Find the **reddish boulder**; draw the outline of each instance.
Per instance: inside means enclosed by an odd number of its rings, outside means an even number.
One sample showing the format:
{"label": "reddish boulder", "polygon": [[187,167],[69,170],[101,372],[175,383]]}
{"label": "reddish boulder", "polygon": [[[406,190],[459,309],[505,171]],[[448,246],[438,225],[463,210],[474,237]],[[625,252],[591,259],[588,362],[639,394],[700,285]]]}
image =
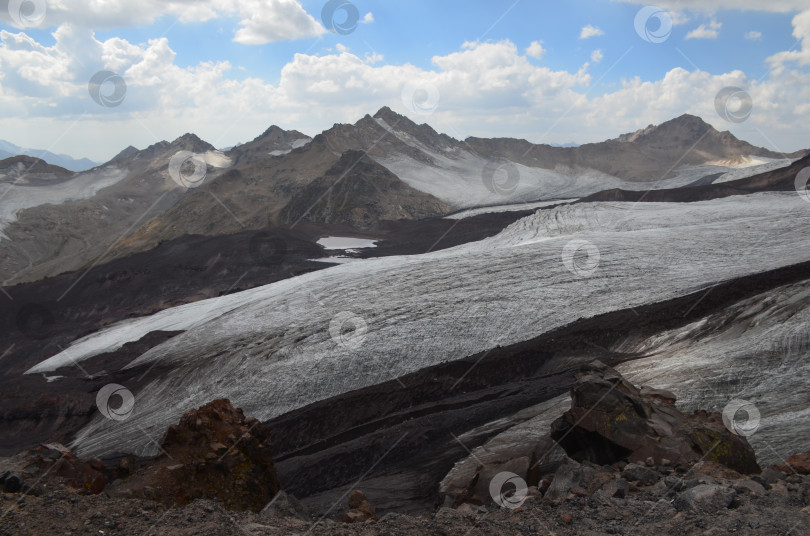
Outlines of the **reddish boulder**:
{"label": "reddish boulder", "polygon": [[169,505],[183,505],[198,499],[217,499],[228,509],[261,511],[281,489],[273,461],[268,430],[254,418],[245,418],[242,409],[234,408],[227,399],[219,399],[185,413],[178,424],[170,426],[160,444],[162,454],[152,462],[137,470],[133,476],[112,490],[115,495],[138,496],[154,499]]}
{"label": "reddish boulder", "polygon": [[796,473],[802,475],[810,475],[810,453],[803,454],[794,455],[787,459],[785,463],[771,467],[775,470],[787,474],[791,474]]}

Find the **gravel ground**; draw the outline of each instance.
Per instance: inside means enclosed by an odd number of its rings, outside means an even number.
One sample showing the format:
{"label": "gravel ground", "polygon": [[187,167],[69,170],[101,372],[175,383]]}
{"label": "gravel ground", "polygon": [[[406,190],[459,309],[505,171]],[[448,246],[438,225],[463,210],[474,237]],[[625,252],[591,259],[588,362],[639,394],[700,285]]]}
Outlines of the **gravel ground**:
{"label": "gravel ground", "polygon": [[362,536],[371,535],[411,536],[468,535],[600,535],[604,534],[673,536],[734,534],[743,535],[810,535],[810,512],[807,505],[810,494],[810,479],[803,477],[803,483],[794,483],[777,484],[760,497],[738,495],[731,507],[708,511],[677,511],[669,499],[658,499],[648,490],[635,491],[626,499],[573,496],[556,505],[531,495],[520,508],[491,510],[466,505],[459,509],[441,508],[432,515],[414,516],[391,513],[383,515],[379,521],[351,525],[328,519],[313,524],[290,517],[248,512],[230,512],[214,501],[198,500],[184,507],[167,509],[154,502],[83,495],[64,489],[53,490],[38,497],[5,493],[0,500],[0,536],[93,534],[100,535],[209,535],[276,536],[297,534]]}

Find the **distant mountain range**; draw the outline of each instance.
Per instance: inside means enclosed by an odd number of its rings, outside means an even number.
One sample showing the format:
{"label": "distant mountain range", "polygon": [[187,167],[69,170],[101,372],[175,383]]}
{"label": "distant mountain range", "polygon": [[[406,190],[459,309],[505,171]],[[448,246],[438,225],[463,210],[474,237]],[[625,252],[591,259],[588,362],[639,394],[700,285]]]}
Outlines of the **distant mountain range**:
{"label": "distant mountain range", "polygon": [[[223,152],[191,133],[172,142],[162,141],[142,150],[130,146],[95,171],[79,173],[60,185],[62,193],[47,205],[34,200],[48,198],[40,188],[54,188],[45,177],[26,176],[27,194],[13,214],[7,215],[0,247],[0,282],[7,284],[35,280],[152,249],[161,244],[187,235],[224,236],[244,231],[293,228],[300,224],[344,225],[359,232],[373,232],[386,222],[439,217],[458,209],[563,198],[581,198],[607,190],[638,191],[681,187],[742,178],[786,164],[807,154],[807,150],[785,155],[755,146],[714,128],[698,117],[687,115],[610,140],[573,147],[558,147],[509,138],[458,140],[383,107],[373,116],[367,115],[353,124],[338,124],[312,138],[297,131],[272,126],[253,140]],[[205,179],[190,188],[169,171],[170,160],[181,150],[197,154],[206,162]]]}
{"label": "distant mountain range", "polygon": [[86,158],[76,159],[64,154],[57,154],[44,150],[27,148],[23,148],[4,140],[0,140],[0,159],[23,155],[38,158],[52,165],[58,166],[67,170],[77,172],[88,170],[100,164]]}

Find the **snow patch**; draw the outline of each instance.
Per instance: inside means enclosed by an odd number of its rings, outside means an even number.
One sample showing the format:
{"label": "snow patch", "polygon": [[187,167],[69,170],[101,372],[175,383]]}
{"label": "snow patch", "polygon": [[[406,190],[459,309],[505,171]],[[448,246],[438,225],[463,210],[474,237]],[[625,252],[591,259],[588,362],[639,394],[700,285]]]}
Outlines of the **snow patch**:
{"label": "snow patch", "polygon": [[29,183],[8,184],[1,194],[0,211],[0,238],[8,238],[1,231],[17,219],[18,212],[25,209],[47,204],[57,205],[72,201],[78,201],[91,198],[100,190],[115,184],[127,176],[128,171],[114,166],[110,166],[78,174],[68,180],[45,185],[37,185]]}
{"label": "snow patch", "polygon": [[226,168],[232,166],[232,159],[219,150],[215,150],[213,151],[207,151],[204,156],[206,163],[216,168]]}
{"label": "snow patch", "polygon": [[350,248],[359,249],[377,247],[377,243],[380,239],[367,239],[351,237],[343,237],[332,236],[319,239],[316,243],[328,250],[345,250]]}
{"label": "snow patch", "polygon": [[531,203],[525,203],[482,207],[461,211],[447,216],[443,219],[452,219],[456,220],[463,219],[483,214],[530,210],[560,204],[566,204],[574,202],[578,198],[570,198],[568,199],[550,200]]}

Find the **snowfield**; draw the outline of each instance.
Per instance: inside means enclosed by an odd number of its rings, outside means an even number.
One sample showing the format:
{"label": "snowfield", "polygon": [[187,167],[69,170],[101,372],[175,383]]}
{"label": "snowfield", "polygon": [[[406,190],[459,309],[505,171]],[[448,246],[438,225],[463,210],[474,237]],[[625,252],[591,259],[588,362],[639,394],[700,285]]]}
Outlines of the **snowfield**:
{"label": "snowfield", "polygon": [[21,182],[2,185],[0,193],[0,238],[8,238],[2,233],[3,229],[16,220],[17,213],[21,210],[47,204],[57,205],[70,201],[77,201],[91,198],[101,189],[115,184],[125,177],[129,171],[112,166],[108,166],[91,172],[84,172],[70,179],[46,185],[35,185]]}
{"label": "snowfield", "polygon": [[[346,264],[247,291],[166,310],[151,317],[126,321],[86,337],[28,372],[48,372],[114,348],[156,329],[186,331],[139,356],[130,366],[172,365],[173,370],[137,393],[134,412],[124,421],[108,421],[99,414],[78,436],[73,446],[84,456],[120,451],[154,455],[161,433],[187,409],[225,396],[249,415],[265,420],[318,400],[391,379],[430,365],[461,358],[481,350],[525,340],[582,318],[659,301],[705,289],[720,281],[810,260],[810,205],[793,192],[738,196],[697,203],[602,203],[558,206],[521,219],[496,236],[478,242],[424,255],[391,257]],[[688,376],[693,354],[669,355]],[[591,272],[594,257],[581,257],[596,247],[600,264]],[[573,240],[584,246],[574,251],[566,247]],[[574,254],[564,262],[563,251]],[[343,327],[356,329],[345,336]]]}
{"label": "snowfield", "polygon": [[551,200],[529,203],[525,203],[501,205],[482,207],[460,211],[449,215],[443,219],[452,219],[456,220],[463,219],[483,214],[497,213],[530,210],[560,204],[565,204],[573,202],[577,200],[576,198]]}

